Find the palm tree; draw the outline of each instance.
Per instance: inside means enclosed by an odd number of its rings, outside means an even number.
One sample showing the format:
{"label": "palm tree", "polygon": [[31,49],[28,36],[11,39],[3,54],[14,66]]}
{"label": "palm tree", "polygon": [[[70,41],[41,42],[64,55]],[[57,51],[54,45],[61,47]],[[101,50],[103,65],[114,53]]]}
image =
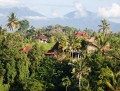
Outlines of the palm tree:
{"label": "palm tree", "polygon": [[100,30],[95,36],[95,40],[93,44],[92,42],[92,46],[96,48],[98,50],[95,52],[99,53],[106,54],[104,53],[110,49],[110,44],[111,36],[110,38],[111,32],[109,31],[110,29],[109,25],[111,24],[108,24],[106,20],[104,19],[100,22],[102,22],[102,25],[97,25],[101,28],[98,30]]}
{"label": "palm tree", "polygon": [[15,13],[11,13],[9,17],[8,15],[8,22],[7,26],[10,30],[14,31],[12,30],[16,29],[20,27],[20,25],[16,16]]}
{"label": "palm tree", "polygon": [[99,29],[101,32],[101,29],[103,33],[104,32],[106,34],[111,31],[109,31],[110,29],[109,25],[111,24],[108,24],[106,20],[104,19],[100,22],[102,22],[102,25],[97,25],[101,28]]}
{"label": "palm tree", "polygon": [[0,35],[2,35],[2,26],[0,26]]}
{"label": "palm tree", "polygon": [[87,62],[86,62],[85,58],[81,58],[81,59],[73,63],[72,62],[73,68],[72,73],[74,74],[73,77],[76,77],[78,79],[79,83],[79,91],[81,91],[81,82],[82,78],[84,78],[88,75],[89,75],[90,70],[91,72],[91,68],[87,66]]}
{"label": "palm tree", "polygon": [[71,85],[71,81],[70,81],[69,77],[64,77],[66,78],[62,78],[62,85],[66,87],[66,91],[67,91],[69,85],[70,86]]}
{"label": "palm tree", "polygon": [[98,52],[100,52],[104,54],[106,50],[109,50],[105,47],[109,47],[111,45],[109,43],[111,38],[109,36],[105,36],[101,34],[103,33],[98,33],[98,36],[97,34],[95,41],[96,39],[96,43],[94,44],[95,46],[98,50]]}
{"label": "palm tree", "polygon": [[75,51],[79,52],[81,47],[81,38],[80,38],[76,36],[69,36],[68,47],[69,52],[70,51],[72,58],[73,61],[73,57],[74,51]]}
{"label": "palm tree", "polygon": [[63,53],[67,48],[68,44],[67,39],[65,36],[61,36],[59,39],[59,47],[62,51]]}
{"label": "palm tree", "polygon": [[[107,85],[107,90],[109,87],[110,91],[120,91],[120,71],[118,67],[116,67],[117,65],[114,66],[114,71],[110,70],[112,69],[107,66],[105,68],[101,68],[99,72],[100,73],[98,77],[99,78],[98,85],[101,86],[104,84],[105,84],[105,88]],[[119,66],[119,65],[118,64],[118,66]],[[117,68],[117,69],[116,70],[116,68]]]}

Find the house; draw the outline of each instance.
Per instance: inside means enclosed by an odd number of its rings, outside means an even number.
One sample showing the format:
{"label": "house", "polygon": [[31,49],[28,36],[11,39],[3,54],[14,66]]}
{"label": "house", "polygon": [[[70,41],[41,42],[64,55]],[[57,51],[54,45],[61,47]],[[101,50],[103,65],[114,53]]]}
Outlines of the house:
{"label": "house", "polygon": [[95,42],[95,37],[94,36],[92,37],[88,40],[87,52],[90,53],[91,53],[97,50],[97,48],[93,45],[97,44]]}
{"label": "house", "polygon": [[[54,59],[61,60],[61,61],[66,58],[66,56],[65,52],[62,51],[59,47],[59,42],[56,42],[56,43],[51,50],[48,51],[45,55]],[[82,57],[80,56],[83,56],[82,52],[78,52],[77,50],[73,50],[71,51],[70,52],[70,56],[72,59],[76,59],[77,58],[78,59]]]}
{"label": "house", "polygon": [[60,61],[61,61],[66,58],[66,54],[61,51],[63,50],[59,49],[59,42],[55,42],[57,43],[52,47],[52,49],[48,51],[45,55],[54,59],[56,59]]}
{"label": "house", "polygon": [[110,44],[108,42],[106,45],[102,50],[105,52],[109,51],[110,49]]}
{"label": "house", "polygon": [[36,42],[47,43],[48,39],[45,35],[41,34],[43,35],[39,35],[35,37],[35,40]]}
{"label": "house", "polygon": [[[87,49],[88,53],[91,53],[99,49],[98,48],[96,45],[97,45],[97,41],[96,41],[94,36],[92,37],[88,40],[88,44]],[[105,52],[109,50],[110,50],[110,44],[108,42],[101,50]]]}
{"label": "house", "polygon": [[77,32],[75,35],[82,38],[87,39],[89,39],[89,36],[86,34],[82,32]]}
{"label": "house", "polygon": [[45,55],[53,58],[55,55],[55,51],[58,51],[59,49],[59,42],[55,42],[57,43],[52,47],[52,49],[48,51]]}
{"label": "house", "polygon": [[22,52],[20,53],[24,53],[27,54],[32,48],[33,47],[28,45],[24,47],[20,50]]}

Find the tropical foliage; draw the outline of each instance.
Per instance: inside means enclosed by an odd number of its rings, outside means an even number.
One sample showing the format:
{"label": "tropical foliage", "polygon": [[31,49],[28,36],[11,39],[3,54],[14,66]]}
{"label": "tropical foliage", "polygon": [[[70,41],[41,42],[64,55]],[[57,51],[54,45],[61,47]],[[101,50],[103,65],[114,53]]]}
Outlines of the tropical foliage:
{"label": "tropical foliage", "polygon": [[[100,31],[96,32],[92,30],[86,29],[82,31],[90,36],[95,37],[94,43],[90,45],[97,49],[94,52],[90,53],[87,52],[87,48],[89,45],[89,39],[84,38],[75,36],[76,32],[80,31],[80,30],[67,26],[62,26],[58,25],[57,27],[52,26],[50,29],[44,27],[40,29],[36,29],[36,28],[32,26],[30,27],[29,21],[25,20],[18,20],[15,14],[11,12],[11,14],[8,18],[8,23],[7,25],[10,30],[16,30],[11,33],[6,29],[0,26],[0,91],[120,91],[120,33],[115,33],[109,32],[110,26],[104,18],[101,23],[103,24],[99,25]],[[58,43],[57,50],[54,51],[56,57],[46,56],[46,52],[51,48],[52,48],[50,43],[55,44],[56,42]],[[35,40],[36,35],[41,35],[39,34],[44,34],[49,38],[47,43],[36,43]],[[27,52],[23,52],[27,44],[31,47]],[[49,46],[47,50],[46,45]],[[62,58],[63,56],[64,54],[64,58]]]}

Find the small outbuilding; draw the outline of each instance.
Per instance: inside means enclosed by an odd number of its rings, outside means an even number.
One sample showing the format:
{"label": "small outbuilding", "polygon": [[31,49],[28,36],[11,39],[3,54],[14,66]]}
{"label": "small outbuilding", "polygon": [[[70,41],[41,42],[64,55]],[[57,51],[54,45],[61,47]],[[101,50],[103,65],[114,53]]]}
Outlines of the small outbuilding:
{"label": "small outbuilding", "polygon": [[35,40],[36,42],[47,43],[48,39],[45,35],[39,35],[35,37]]}

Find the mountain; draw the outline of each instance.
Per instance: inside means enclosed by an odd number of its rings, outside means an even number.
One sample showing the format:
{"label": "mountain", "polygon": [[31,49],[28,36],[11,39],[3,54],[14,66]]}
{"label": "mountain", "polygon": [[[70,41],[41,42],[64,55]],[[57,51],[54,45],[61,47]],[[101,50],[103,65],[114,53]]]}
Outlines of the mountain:
{"label": "mountain", "polygon": [[31,20],[29,18],[33,17],[31,18],[36,17],[45,17],[45,16],[39,13],[29,9],[30,8],[22,7],[14,7],[10,8],[0,8],[0,25],[1,23],[4,27],[7,22],[7,16],[11,15],[9,14],[13,12],[17,15],[17,17],[20,19],[26,19]]}
{"label": "mountain", "polygon": [[[99,16],[95,13],[88,11],[87,11],[85,16],[77,17],[75,17],[76,11],[74,11],[69,13],[65,15],[64,14],[64,18],[51,18],[44,20],[39,20],[33,21],[32,19],[32,24],[35,24],[37,26],[41,26],[54,25],[59,24],[65,26],[70,26],[80,29],[86,29],[84,28],[92,29],[96,31],[100,28],[97,26],[101,24],[101,20],[104,18],[100,17],[97,17]],[[110,22],[112,21],[107,20],[110,25],[110,26],[112,30],[113,31],[115,32],[120,30],[120,23]]]}
{"label": "mountain", "polygon": [[25,16],[45,16],[41,14],[39,14],[39,13],[29,9],[30,8],[22,7],[14,7],[10,8],[0,8],[0,13],[7,15],[8,15],[12,12],[16,13],[18,17]]}
{"label": "mountain", "polygon": [[[97,17],[99,16],[95,13],[88,11],[86,11],[86,15],[77,17],[76,16],[77,11],[74,11],[69,13],[65,15],[64,14],[64,18],[48,18],[41,14],[35,11],[28,9],[30,8],[22,7],[15,7],[11,8],[0,8],[0,25],[1,23],[4,27],[7,22],[7,16],[12,12],[16,13],[17,17],[21,20],[22,19],[26,19],[30,21],[30,24],[36,27],[41,27],[50,25],[54,25],[59,24],[65,26],[69,26],[74,27],[79,29],[83,29],[87,28],[92,29],[97,31],[98,29],[98,25],[102,24],[101,23],[102,17]],[[117,23],[109,21],[108,22],[113,31],[119,31],[120,29],[120,23]]]}
{"label": "mountain", "polygon": [[[101,21],[103,18],[99,16],[95,13],[88,11],[87,11],[85,16],[77,17],[76,19],[75,15],[76,11],[72,11],[74,12],[71,12],[65,15],[66,18],[67,16],[69,20],[67,21],[71,22],[76,25],[77,28],[79,25],[80,29],[82,29],[89,28],[94,30],[98,30],[100,28],[97,26],[101,24]],[[120,29],[120,23],[116,23],[108,20],[107,21],[110,25],[111,29],[114,31],[119,31]]]}

